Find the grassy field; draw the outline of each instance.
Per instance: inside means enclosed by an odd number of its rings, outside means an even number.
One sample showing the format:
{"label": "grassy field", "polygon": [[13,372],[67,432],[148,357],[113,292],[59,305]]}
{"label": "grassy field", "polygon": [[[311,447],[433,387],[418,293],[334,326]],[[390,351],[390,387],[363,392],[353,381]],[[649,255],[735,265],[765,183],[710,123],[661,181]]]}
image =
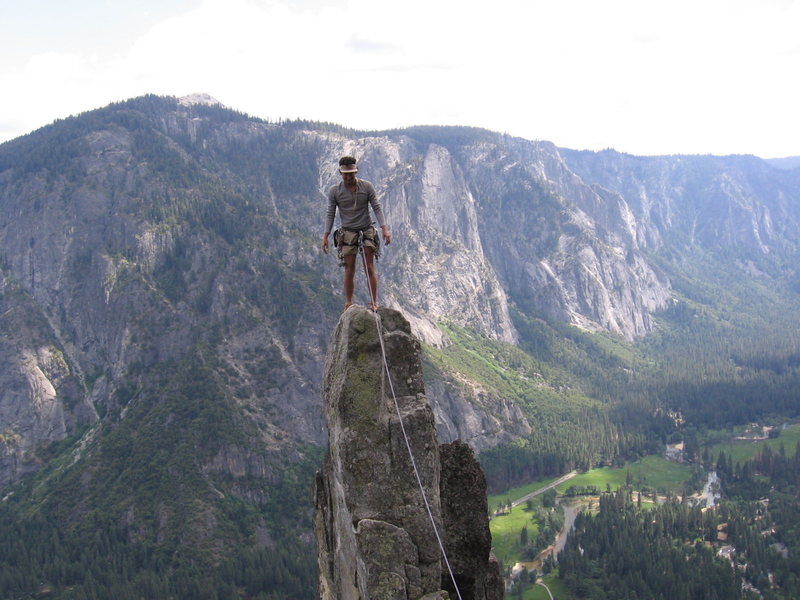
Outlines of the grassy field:
{"label": "grassy field", "polygon": [[[660,490],[680,491],[683,485],[691,476],[691,466],[666,461],[662,456],[648,456],[619,468],[605,467],[591,470],[575,477],[559,485],[555,489],[561,495],[572,485],[588,486],[593,485],[604,492],[608,483],[613,490],[625,483],[629,471],[635,486],[644,485]],[[549,484],[557,478],[541,479],[519,487],[510,489],[500,494],[488,496],[488,505],[493,512],[500,502],[515,501],[536,490]]]}
{"label": "grassy field", "polygon": [[492,536],[492,547],[496,557],[505,566],[511,566],[517,562],[521,551],[519,542],[522,529],[527,526],[529,539],[533,539],[538,533],[538,527],[531,519],[531,513],[525,510],[525,506],[521,505],[514,508],[506,515],[495,517],[490,521],[490,529]]}
{"label": "grassy field", "polygon": [[779,447],[783,443],[787,455],[793,455],[800,440],[800,424],[792,424],[780,433],[779,437],[771,439],[758,441],[738,440],[733,440],[715,444],[709,448],[709,456],[715,461],[721,451],[731,455],[734,462],[744,462],[752,458],[766,446],[770,446],[774,451],[778,451]]}
{"label": "grassy field", "polygon": [[556,489],[559,494],[563,494],[570,486],[595,486],[601,491],[605,491],[609,485],[613,491],[625,483],[629,472],[635,489],[644,486],[661,491],[679,491],[691,476],[691,466],[669,462],[661,456],[648,456],[619,468],[604,467],[590,470],[558,485]]}

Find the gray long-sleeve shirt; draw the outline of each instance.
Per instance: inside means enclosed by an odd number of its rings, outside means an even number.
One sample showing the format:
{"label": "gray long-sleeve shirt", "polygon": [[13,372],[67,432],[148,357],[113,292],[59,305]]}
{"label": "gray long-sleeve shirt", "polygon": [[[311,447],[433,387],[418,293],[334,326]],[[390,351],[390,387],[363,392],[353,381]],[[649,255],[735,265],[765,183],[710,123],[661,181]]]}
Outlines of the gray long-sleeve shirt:
{"label": "gray long-sleeve shirt", "polygon": [[355,194],[349,191],[343,181],[329,189],[327,196],[328,200],[328,206],[325,225],[325,233],[329,233],[333,227],[336,211],[338,206],[341,223],[341,227],[351,229],[364,229],[372,224],[369,212],[370,205],[380,226],[385,226],[385,220],[383,211],[372,184],[366,180],[356,179],[357,188]]}

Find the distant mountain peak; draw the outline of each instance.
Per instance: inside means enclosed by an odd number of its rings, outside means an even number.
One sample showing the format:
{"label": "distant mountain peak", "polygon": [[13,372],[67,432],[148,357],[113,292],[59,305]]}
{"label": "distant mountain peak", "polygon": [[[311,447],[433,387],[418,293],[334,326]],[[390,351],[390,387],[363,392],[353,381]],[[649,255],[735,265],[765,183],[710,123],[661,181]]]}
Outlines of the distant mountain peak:
{"label": "distant mountain peak", "polygon": [[194,93],[180,98],[179,103],[185,106],[194,105],[225,106],[223,104],[207,93]]}

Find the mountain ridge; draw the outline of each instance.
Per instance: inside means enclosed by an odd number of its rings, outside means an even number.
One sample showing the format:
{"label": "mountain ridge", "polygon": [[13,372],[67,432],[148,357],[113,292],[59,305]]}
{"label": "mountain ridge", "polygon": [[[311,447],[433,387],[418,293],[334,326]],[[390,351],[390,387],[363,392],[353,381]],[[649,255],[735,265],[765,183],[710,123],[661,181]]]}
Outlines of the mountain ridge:
{"label": "mountain ridge", "polygon": [[[104,337],[108,364],[120,365],[120,351],[131,352],[130,328],[107,317],[84,341],[67,340],[54,316],[67,312],[70,300],[59,279],[67,270],[94,269],[97,287],[92,291],[76,289],[75,297],[94,310],[91,318],[76,307],[76,316],[89,325],[100,314],[135,312],[122,287],[157,284],[164,291],[153,298],[154,306],[191,300],[194,311],[224,318],[223,305],[234,286],[220,282],[198,263],[210,261],[203,242],[221,238],[223,249],[252,228],[231,211],[240,211],[275,236],[301,230],[302,245],[289,233],[290,249],[277,259],[281,271],[295,279],[303,271],[316,278],[315,234],[290,223],[306,223],[312,199],[336,178],[334,156],[345,152],[361,154],[362,171],[375,180],[400,244],[388,248],[382,267],[387,306],[403,305],[416,332],[429,343],[442,347],[448,340],[436,322],[443,319],[513,343],[518,335],[509,315],[509,303],[594,331],[611,330],[631,340],[652,331],[652,315],[671,306],[673,289],[662,267],[648,257],[662,248],[666,225],[683,236],[683,253],[697,243],[698,230],[707,236],[700,241],[713,251],[723,242],[729,251],[751,247],[758,252],[742,264],[745,271],[783,277],[797,247],[795,215],[785,200],[776,218],[764,207],[759,215],[736,197],[729,200],[749,227],[727,226],[725,233],[691,226],[703,213],[678,221],[679,210],[663,191],[686,185],[686,175],[670,188],[665,183],[667,164],[695,163],[762,163],[756,158],[640,158],[612,152],[591,153],[562,150],[546,142],[531,142],[482,130],[455,128],[413,128],[393,139],[382,133],[350,140],[335,127],[313,132],[305,123],[271,124],[217,106],[183,106],[173,99],[147,97],[75,117],[1,146],[4,204],[13,209],[11,193],[34,198],[28,220],[4,220],[4,273],[38,301],[78,379],[90,376],[102,390],[111,377],[95,375],[103,362],[92,354]],[[630,164],[654,165],[660,180],[642,196],[643,181],[612,181],[607,174],[626,167],[626,173],[638,173]],[[72,219],[59,207],[66,200],[84,217],[95,214],[92,227],[69,231],[59,225]],[[265,330],[279,356],[293,360],[279,322]],[[335,306],[335,269],[323,272],[325,313]],[[47,173],[29,181],[28,190],[14,190],[13,179],[26,172]],[[295,144],[282,162],[252,156]],[[244,267],[252,274],[279,282],[264,270],[273,259],[262,254],[263,265]],[[78,183],[88,176],[101,194],[82,188],[68,193],[70,176]],[[92,134],[67,136],[64,127],[82,121]],[[49,131],[57,137],[45,154],[34,141]],[[306,439],[323,440],[319,423],[302,433]],[[100,242],[104,247],[100,254],[82,254],[74,248],[81,243],[89,250]],[[199,184],[223,200],[212,202],[196,193]],[[248,292],[251,300],[270,295],[257,286]],[[37,191],[60,184],[62,197]],[[314,378],[307,368],[294,371],[308,382]],[[47,237],[24,236],[24,232],[46,229]],[[434,259],[418,260],[414,253],[423,248]],[[173,340],[161,348],[180,348],[187,340]],[[184,279],[203,275],[202,289]],[[303,282],[295,291],[315,295]],[[441,266],[460,277],[441,277]],[[797,177],[788,172],[784,177],[792,186]],[[104,210],[103,192],[113,202]],[[233,368],[241,370],[241,359],[233,359]],[[325,148],[330,160],[320,161]],[[429,145],[435,135],[441,144]]]}
{"label": "mountain ridge", "polygon": [[[427,343],[428,388],[442,442],[462,438],[491,461],[519,456],[515,474],[520,477],[535,460],[523,453],[534,443],[540,467],[598,464],[655,445],[664,423],[654,404],[614,406],[638,364],[638,347],[670,343],[669,330],[709,321],[734,330],[748,306],[792,306],[798,297],[798,173],[776,170],[754,157],[633,157],[613,152],[583,153],[472,128],[424,128],[363,134],[334,125],[301,122],[271,123],[228,109],[149,95],[72,117],[0,146],[0,363],[4,380],[0,400],[0,484],[20,514],[46,513],[50,519],[72,519],[83,529],[95,518],[126,541],[151,553],[150,573],[159,573],[159,563],[192,575],[191,564],[207,565],[209,574],[232,557],[265,565],[263,552],[310,541],[303,507],[285,507],[318,463],[326,436],[320,406],[320,370],[327,341],[341,310],[340,271],[318,252],[324,209],[323,190],[337,180],[336,159],[344,153],[358,156],[362,174],[377,186],[395,238],[379,263],[383,304],[406,313],[415,333]],[[555,448],[555,432],[566,432],[564,445]],[[726,298],[740,298],[733,315]]]}

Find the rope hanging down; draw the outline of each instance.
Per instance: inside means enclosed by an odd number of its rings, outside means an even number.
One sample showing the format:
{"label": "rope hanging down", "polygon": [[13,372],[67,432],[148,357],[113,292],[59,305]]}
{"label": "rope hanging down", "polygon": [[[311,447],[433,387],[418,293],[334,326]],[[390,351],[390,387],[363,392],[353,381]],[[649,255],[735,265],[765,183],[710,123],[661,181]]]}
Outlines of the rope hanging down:
{"label": "rope hanging down", "polygon": [[[429,503],[424,488],[417,466],[408,436],[405,429],[403,420],[393,383],[387,360],[380,319],[376,309],[374,313],[379,343],[381,349],[383,366],[385,371],[394,403],[398,419],[410,460],[425,506],[428,515],[451,580],[459,600],[463,600],[454,575]],[[358,243],[364,266],[370,300],[374,298],[367,265],[366,257],[363,248],[361,232],[359,234]]]}

